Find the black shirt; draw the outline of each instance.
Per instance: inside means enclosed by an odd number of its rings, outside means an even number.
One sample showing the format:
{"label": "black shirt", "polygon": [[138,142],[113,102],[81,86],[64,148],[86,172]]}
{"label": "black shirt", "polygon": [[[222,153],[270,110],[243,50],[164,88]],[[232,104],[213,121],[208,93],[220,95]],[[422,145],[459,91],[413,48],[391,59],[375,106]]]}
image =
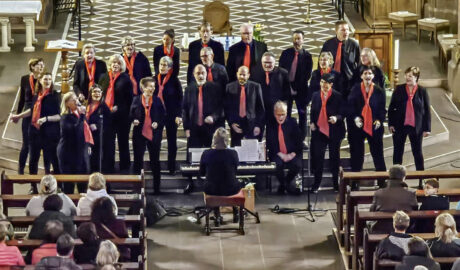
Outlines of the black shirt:
{"label": "black shirt", "polygon": [[230,149],[210,149],[203,152],[200,163],[200,175],[206,175],[205,189],[204,190],[206,194],[211,195],[227,196],[235,194],[240,190],[240,185],[236,178],[236,172],[239,161],[237,151]]}

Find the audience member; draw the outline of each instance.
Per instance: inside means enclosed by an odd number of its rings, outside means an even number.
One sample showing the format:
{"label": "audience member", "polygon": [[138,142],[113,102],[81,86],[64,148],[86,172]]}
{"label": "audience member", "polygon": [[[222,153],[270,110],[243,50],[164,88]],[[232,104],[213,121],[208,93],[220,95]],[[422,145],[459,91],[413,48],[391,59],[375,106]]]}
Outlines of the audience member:
{"label": "audience member", "polygon": [[[452,215],[448,213],[444,213],[439,215],[436,219],[435,224],[435,232],[436,238],[428,240],[427,243],[433,256],[436,257],[460,257],[460,240],[457,236],[456,223]],[[450,267],[446,267],[446,265],[442,265],[441,269],[450,269]]]}
{"label": "audience member", "polygon": [[82,268],[75,263],[71,258],[74,247],[74,240],[69,234],[65,233],[60,236],[57,241],[57,256],[49,256],[41,259],[39,263],[35,267],[36,270],[64,270],[62,269],[69,270],[77,270]]}
{"label": "audience member", "polygon": [[389,236],[382,240],[377,247],[376,251],[376,255],[378,259],[387,259],[399,261],[402,261],[403,257],[408,253],[408,242],[412,237],[406,233],[407,228],[408,228],[410,223],[410,219],[408,215],[402,211],[396,211],[393,217],[393,222],[394,232],[391,232]]}
{"label": "audience member", "polygon": [[118,213],[118,208],[116,202],[112,196],[107,193],[106,181],[104,175],[98,172],[90,174],[89,179],[88,188],[87,192],[85,196],[81,197],[77,205],[77,215],[82,216],[91,216],[91,206],[93,202],[97,199],[102,197],[106,197],[110,199],[114,207],[114,214],[117,215]]}
{"label": "audience member", "polygon": [[[419,198],[421,204],[418,210],[447,210],[450,208],[449,197],[442,195],[438,195],[439,182],[436,179],[432,178],[430,179],[426,179],[424,183],[424,191],[425,197]],[[416,221],[414,227],[412,231],[419,233],[431,233],[435,230],[433,220],[426,220],[422,219]]]}
{"label": "audience member", "polygon": [[32,264],[37,264],[43,257],[52,256],[57,256],[56,242],[59,237],[64,231],[64,227],[61,221],[56,220],[52,220],[47,222],[44,231],[44,235],[43,242],[40,247],[35,249],[32,253],[32,258],[31,260]]}
{"label": "audience member", "polygon": [[75,236],[75,227],[72,218],[67,216],[60,212],[62,208],[63,202],[60,196],[56,194],[54,194],[47,197],[43,203],[44,212],[43,212],[35,219],[31,230],[29,234],[29,239],[44,239],[46,234],[45,233],[46,223],[52,220],[56,220],[62,222],[65,232],[69,233],[71,236]]}
{"label": "audience member", "polygon": [[77,212],[75,205],[71,199],[67,195],[63,193],[58,193],[58,188],[56,178],[52,175],[46,175],[42,177],[40,184],[40,188],[39,195],[33,196],[28,203],[26,207],[26,215],[31,216],[38,216],[44,211],[43,207],[43,203],[48,196],[53,194],[57,194],[61,198],[63,203],[61,211],[64,215],[69,216],[74,216]]}
{"label": "audience member", "polygon": [[85,222],[80,225],[77,230],[77,237],[84,243],[81,245],[75,246],[74,253],[75,262],[79,264],[83,264],[88,263],[94,264],[96,261],[96,256],[98,252],[101,241],[98,236],[94,223],[90,222]]}
{"label": "audience member", "polygon": [[96,257],[96,262],[97,266],[101,268],[106,265],[112,265],[117,263],[119,259],[120,255],[114,243],[109,240],[106,240],[101,242],[99,250]]}
{"label": "audience member", "polygon": [[0,223],[0,265],[3,266],[25,265],[25,263],[20,251],[19,250],[16,246],[7,246],[6,243],[5,244],[8,234],[8,228],[4,224]]}
{"label": "audience member", "polygon": [[14,238],[14,229],[11,223],[8,219],[6,215],[2,213],[4,213],[3,208],[3,201],[0,197],[0,224],[3,224],[7,229],[7,240],[10,240]]}
{"label": "audience member", "polygon": [[460,258],[456,260],[453,265],[451,270],[460,270]]}
{"label": "audience member", "polygon": [[424,266],[431,270],[440,270],[440,266],[438,262],[434,261],[427,245],[424,240],[419,237],[414,237],[409,241],[408,246],[408,251],[409,249],[408,255],[404,256],[402,264],[396,266],[394,270],[413,270],[415,266],[420,266],[418,265]]}

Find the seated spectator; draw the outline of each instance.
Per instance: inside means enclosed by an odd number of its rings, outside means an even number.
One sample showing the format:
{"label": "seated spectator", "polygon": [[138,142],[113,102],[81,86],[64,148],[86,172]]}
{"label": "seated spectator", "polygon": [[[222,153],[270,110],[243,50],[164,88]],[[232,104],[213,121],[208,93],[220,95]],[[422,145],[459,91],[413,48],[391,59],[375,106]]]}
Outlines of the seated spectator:
{"label": "seated spectator", "polygon": [[[417,210],[418,206],[415,191],[407,189],[407,184],[404,182],[406,174],[406,168],[401,165],[396,165],[389,169],[389,178],[386,187],[376,191],[373,198],[373,202],[370,208],[370,211],[394,212],[399,210],[406,211]],[[391,221],[379,221],[372,226],[372,233],[388,233],[392,231],[392,226]]]}
{"label": "seated spectator", "polygon": [[44,230],[44,240],[42,244],[32,252],[32,258],[31,262],[35,265],[44,257],[51,256],[57,256],[56,242],[60,235],[64,233],[64,228],[62,222],[55,220],[51,220],[46,223]]}
{"label": "seated spectator", "polygon": [[118,263],[118,260],[120,256],[120,254],[117,249],[117,248],[114,243],[109,240],[106,240],[101,242],[96,258],[96,263],[99,268],[101,268],[106,265],[114,265]]}
{"label": "seated spectator", "polygon": [[440,266],[438,262],[434,261],[430,252],[429,248],[422,238],[418,237],[413,237],[408,244],[408,255],[404,256],[403,260],[401,264],[396,266],[394,270],[413,270],[415,266],[420,266],[418,265],[424,266],[431,270],[440,270]]}
{"label": "seated spectator", "polygon": [[460,270],[460,257],[458,260],[457,258],[453,265],[451,270]]}
{"label": "seated spectator", "polygon": [[8,234],[8,229],[5,225],[0,223],[0,266],[17,266],[15,265],[23,266],[26,264],[25,263],[21,253],[17,247],[15,246],[7,246],[5,242]]}
{"label": "seated spectator", "polygon": [[7,234],[5,239],[8,240],[10,240],[14,238],[14,229],[11,223],[6,216],[6,215],[2,214],[4,213],[3,206],[3,202],[1,198],[0,199],[0,224],[3,224],[7,229]]}
{"label": "seated spectator", "polygon": [[418,265],[413,269],[416,270],[430,270],[424,266],[420,265]]}
{"label": "seated spectator", "polygon": [[[450,206],[449,197],[442,195],[438,195],[439,183],[435,178],[425,180],[424,189],[425,197],[420,198],[421,204],[418,210],[448,210]],[[422,220],[416,220],[414,227],[410,230],[417,233],[431,233],[435,230],[433,222],[429,220]]]}
{"label": "seated spectator", "polygon": [[44,211],[43,206],[44,201],[49,195],[53,194],[57,194],[62,198],[63,204],[61,211],[64,215],[68,216],[72,216],[76,215],[76,207],[72,200],[64,193],[58,193],[58,188],[56,178],[52,175],[46,175],[42,177],[40,184],[40,191],[39,195],[33,196],[28,203],[26,207],[26,215],[31,216],[38,216]]}
{"label": "seated spectator", "polygon": [[[460,240],[457,236],[456,223],[452,215],[448,213],[444,213],[439,215],[436,219],[435,224],[435,232],[436,238],[428,240],[427,243],[433,256],[436,257],[460,257]],[[449,265],[443,265],[442,269],[450,269],[450,267],[445,267]]]}
{"label": "seated spectator", "polygon": [[44,239],[44,228],[48,221],[52,220],[56,220],[60,221],[63,225],[64,231],[75,237],[75,227],[72,218],[63,214],[60,210],[62,209],[63,202],[60,196],[56,194],[54,194],[47,197],[43,203],[44,212],[43,212],[35,219],[28,237],[30,239]]}
{"label": "seated spectator", "polygon": [[87,191],[86,195],[79,200],[77,208],[77,215],[82,216],[91,216],[91,206],[93,202],[97,199],[101,197],[106,197],[110,199],[115,208],[115,215],[118,215],[118,210],[116,202],[112,196],[108,195],[106,188],[106,181],[104,177],[101,173],[96,172],[89,176],[89,182]]}
{"label": "seated spectator", "polygon": [[96,228],[93,222],[85,222],[80,225],[77,230],[77,236],[83,243],[82,245],[76,246],[74,250],[74,254],[75,262],[79,264],[95,264],[96,260],[96,256],[99,250],[99,246],[101,242],[97,234]]}
{"label": "seated spectator", "polygon": [[[91,221],[95,224],[98,235],[101,239],[125,238],[129,237],[125,222],[121,219],[117,219],[117,218],[114,212],[115,211],[114,206],[109,198],[105,197],[101,197],[94,201],[92,206]],[[122,260],[128,260],[130,257],[130,248],[120,248]]]}
{"label": "seated spectator", "polygon": [[410,223],[410,219],[408,215],[402,211],[397,211],[393,216],[393,222],[394,232],[391,232],[389,236],[382,240],[379,244],[376,250],[376,255],[378,259],[388,259],[398,261],[402,261],[403,257],[408,253],[408,242],[412,237],[406,233],[407,228],[408,228]]}
{"label": "seated spectator", "polygon": [[78,270],[82,268],[75,263],[71,258],[74,246],[74,240],[69,234],[65,233],[58,238],[57,243],[57,256],[49,256],[41,259],[39,263],[35,267],[36,270],[55,270],[53,269],[59,270],[63,269],[70,270]]}
{"label": "seated spectator", "polygon": [[117,270],[121,269],[118,264],[117,266],[116,266],[112,264],[106,264],[108,265],[104,265],[104,266],[98,269],[103,270]]}

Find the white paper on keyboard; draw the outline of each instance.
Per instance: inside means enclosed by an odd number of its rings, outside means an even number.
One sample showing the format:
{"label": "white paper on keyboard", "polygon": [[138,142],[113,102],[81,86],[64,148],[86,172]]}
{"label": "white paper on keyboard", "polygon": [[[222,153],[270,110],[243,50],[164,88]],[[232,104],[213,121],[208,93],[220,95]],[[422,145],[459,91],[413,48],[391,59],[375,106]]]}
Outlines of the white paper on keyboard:
{"label": "white paper on keyboard", "polygon": [[198,163],[200,162],[202,153],[209,148],[189,148],[189,151],[191,155],[191,163]]}

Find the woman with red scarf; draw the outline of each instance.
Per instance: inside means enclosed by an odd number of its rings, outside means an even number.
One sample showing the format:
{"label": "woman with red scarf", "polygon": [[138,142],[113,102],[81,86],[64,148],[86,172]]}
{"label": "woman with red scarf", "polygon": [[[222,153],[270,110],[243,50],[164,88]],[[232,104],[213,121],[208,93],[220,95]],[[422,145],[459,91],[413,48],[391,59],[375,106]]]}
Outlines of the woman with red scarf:
{"label": "woman with red scarf", "polygon": [[[320,85],[321,77],[323,74],[330,73],[335,76],[334,77],[334,81],[333,83],[337,82],[337,80],[339,73],[336,71],[332,69],[332,68],[334,64],[334,59],[330,51],[325,51],[320,54],[318,62],[320,68],[313,71],[312,74],[308,91],[306,104],[309,104],[311,100],[312,94],[315,92],[319,92],[320,90]],[[337,87],[337,85],[334,86]]]}
{"label": "woman with red scarf", "polygon": [[161,58],[159,65],[159,74],[155,78],[155,91],[154,95],[160,98],[166,110],[166,116],[165,123],[168,147],[168,169],[170,174],[174,174],[176,166],[177,138],[177,128],[182,122],[181,114],[182,112],[181,107],[182,109],[183,92],[181,84],[177,77],[172,77],[172,72],[173,62],[171,58],[167,56]]}
{"label": "woman with red scarf", "polygon": [[118,54],[115,54],[110,57],[108,62],[109,72],[102,77],[99,82],[103,90],[105,96],[104,101],[105,103],[112,113],[112,134],[106,134],[103,139],[111,142],[111,149],[107,152],[108,166],[112,170],[106,173],[113,173],[115,158],[115,139],[117,136],[118,144],[120,165],[119,166],[120,171],[127,174],[130,168],[129,135],[131,123],[129,119],[129,112],[133,97],[133,88],[131,80],[128,74],[125,73],[126,65],[122,56]]}
{"label": "woman with red scarf", "polygon": [[140,51],[136,51],[135,42],[134,38],[130,36],[124,36],[121,43],[123,52],[122,51],[122,55],[125,61],[126,65],[126,73],[128,73],[133,84],[133,95],[140,95],[140,88],[139,83],[141,79],[147,77],[151,77],[152,75],[150,64],[146,56]]}
{"label": "woman with red scarf", "polygon": [[102,102],[102,89],[97,83],[89,89],[89,96],[88,105],[86,109],[86,117],[92,133],[94,143],[91,147],[90,166],[90,172],[101,172],[105,173],[111,170],[108,167],[106,155],[110,152],[110,140],[103,140],[106,138],[105,134],[112,134],[112,114],[106,103]]}
{"label": "woman with red scarf", "polygon": [[[93,145],[94,143],[90,128],[87,122],[84,107],[80,105],[74,92],[68,92],[63,96],[61,106],[61,118],[60,122],[61,130],[61,137],[57,149],[58,159],[62,174],[87,174],[89,171],[89,163],[90,145]],[[73,194],[75,185],[74,183],[63,183],[63,191],[67,194]],[[77,185],[79,193],[84,193],[86,190],[86,183],[78,183]]]}
{"label": "woman with red scarf", "polygon": [[164,56],[169,56],[173,61],[172,73],[171,76],[177,79],[178,75],[180,66],[179,67],[180,55],[180,49],[174,46],[175,34],[174,29],[169,29],[164,31],[162,40],[163,44],[155,47],[154,49],[153,56],[154,67],[155,73],[155,78],[159,73],[159,69],[160,59]]}
{"label": "woman with red scarf", "polygon": [[320,83],[321,91],[314,92],[312,96],[311,113],[311,122],[310,127],[312,131],[311,140],[311,166],[314,173],[315,180],[311,190],[316,193],[320,186],[322,179],[325,151],[327,146],[329,149],[329,154],[330,168],[332,175],[333,188],[338,191],[338,178],[340,158],[340,146],[345,134],[345,129],[343,119],[343,98],[340,92],[333,87],[334,77],[331,73],[322,74]]}
{"label": "woman with red scarf", "polygon": [[423,137],[427,137],[431,131],[431,118],[429,97],[426,89],[418,84],[418,80],[420,76],[420,69],[417,67],[408,67],[405,72],[406,83],[397,86],[392,95],[388,111],[388,122],[389,130],[393,135],[394,152],[393,153],[393,164],[402,164],[406,138],[409,137],[416,168],[416,170],[424,170],[424,160],[422,150],[422,143]]}
{"label": "woman with red scarf", "polygon": [[135,174],[139,174],[143,167],[145,150],[146,146],[149,153],[150,166],[153,173],[154,187],[154,193],[159,195],[160,189],[160,180],[161,176],[160,171],[160,163],[159,159],[162,136],[165,117],[165,109],[159,97],[153,95],[155,87],[155,82],[152,78],[148,77],[141,79],[140,84],[143,94],[135,97],[130,109],[130,118],[134,124],[133,133],[134,169],[133,168]]}

